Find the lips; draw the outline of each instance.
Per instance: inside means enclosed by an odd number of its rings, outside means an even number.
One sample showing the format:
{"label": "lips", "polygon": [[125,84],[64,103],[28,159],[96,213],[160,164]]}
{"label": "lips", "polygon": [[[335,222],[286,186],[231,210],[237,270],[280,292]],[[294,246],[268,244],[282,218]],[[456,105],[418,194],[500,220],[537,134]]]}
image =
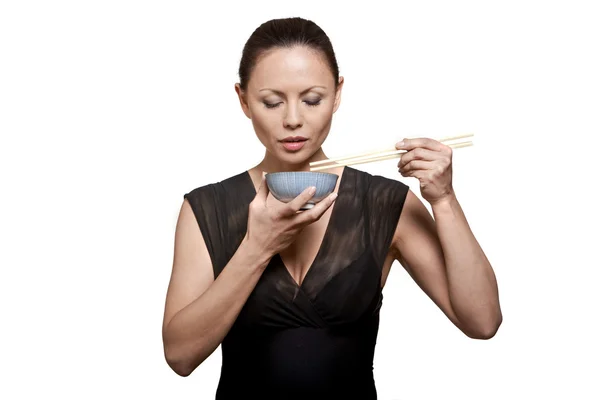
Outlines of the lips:
{"label": "lips", "polygon": [[283,147],[287,150],[291,152],[294,152],[300,150],[305,144],[308,139],[304,137],[300,136],[291,136],[282,140]]}
{"label": "lips", "polygon": [[281,140],[284,142],[300,142],[308,140],[307,138],[300,136],[291,136]]}

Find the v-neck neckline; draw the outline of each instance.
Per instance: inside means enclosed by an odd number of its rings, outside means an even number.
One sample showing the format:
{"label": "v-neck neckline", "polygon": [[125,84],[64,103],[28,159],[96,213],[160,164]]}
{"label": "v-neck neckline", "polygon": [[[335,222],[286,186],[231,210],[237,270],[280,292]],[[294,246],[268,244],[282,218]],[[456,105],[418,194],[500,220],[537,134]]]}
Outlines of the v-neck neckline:
{"label": "v-neck neckline", "polygon": [[[339,177],[339,185],[337,191],[339,195],[338,199],[333,203],[331,212],[325,231],[321,240],[316,254],[309,266],[304,277],[300,283],[295,280],[285,263],[280,253],[275,254],[273,257],[277,257],[281,263],[281,267],[285,270],[284,272],[297,289],[302,289],[313,272],[314,267],[316,266],[323,251],[323,245],[330,234],[332,223],[337,214],[339,198],[343,194],[345,193],[344,186],[346,180],[347,172],[350,167],[345,165]],[[246,169],[245,174],[252,190],[255,197],[257,192],[253,181],[249,171]]]}

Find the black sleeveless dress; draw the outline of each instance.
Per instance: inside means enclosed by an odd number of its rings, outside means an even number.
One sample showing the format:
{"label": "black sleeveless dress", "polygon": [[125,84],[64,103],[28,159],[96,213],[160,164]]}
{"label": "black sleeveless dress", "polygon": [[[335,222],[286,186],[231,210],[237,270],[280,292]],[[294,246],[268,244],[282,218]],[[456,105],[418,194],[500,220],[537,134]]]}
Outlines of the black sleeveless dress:
{"label": "black sleeveless dress", "polygon": [[[376,399],[377,395],[373,374],[373,360],[379,322],[379,313],[382,302],[381,279],[382,269],[409,187],[401,182],[374,175],[346,166],[340,178],[338,194],[321,246],[315,259],[302,283],[298,285],[286,268],[279,254],[273,257],[222,343],[222,369],[216,399]],[[216,278],[236,251],[246,233],[249,202],[257,195],[250,174],[246,171],[220,182],[198,187],[185,195],[192,207],[207,245]]]}

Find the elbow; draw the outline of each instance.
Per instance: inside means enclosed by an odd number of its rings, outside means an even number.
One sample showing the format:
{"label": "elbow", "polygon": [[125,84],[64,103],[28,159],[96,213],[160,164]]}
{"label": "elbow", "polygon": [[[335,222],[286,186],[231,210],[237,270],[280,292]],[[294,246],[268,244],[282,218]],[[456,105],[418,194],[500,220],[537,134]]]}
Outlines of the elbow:
{"label": "elbow", "polygon": [[487,340],[491,339],[495,336],[499,329],[502,323],[502,316],[500,312],[496,318],[485,323],[480,324],[475,328],[471,329],[467,332],[465,332],[470,338],[480,340]]}
{"label": "elbow", "polygon": [[482,340],[487,340],[491,339],[495,336],[497,332],[497,328],[493,328],[489,329],[481,330],[480,331],[469,334],[469,337],[473,339]]}
{"label": "elbow", "polygon": [[182,377],[188,377],[193,372],[193,368],[191,368],[183,364],[179,364],[170,362],[169,365],[174,372],[178,375]]}
{"label": "elbow", "polygon": [[196,369],[192,365],[190,361],[182,357],[175,356],[168,348],[165,348],[165,359],[168,365],[171,369],[173,371],[178,375],[182,377],[187,377]]}

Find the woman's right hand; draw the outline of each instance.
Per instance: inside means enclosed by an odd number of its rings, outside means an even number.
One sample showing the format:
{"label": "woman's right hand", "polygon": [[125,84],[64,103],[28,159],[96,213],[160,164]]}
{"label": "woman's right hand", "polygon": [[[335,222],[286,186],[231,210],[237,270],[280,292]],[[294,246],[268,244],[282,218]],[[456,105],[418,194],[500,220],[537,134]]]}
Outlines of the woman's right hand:
{"label": "woman's right hand", "polygon": [[270,202],[267,206],[269,191],[265,177],[263,177],[256,195],[249,207],[248,224],[246,238],[271,257],[289,246],[304,227],[319,220],[336,199],[338,193],[333,193],[308,210],[299,212],[301,207],[314,196],[314,188],[308,188],[289,203],[284,203],[277,201]]}

